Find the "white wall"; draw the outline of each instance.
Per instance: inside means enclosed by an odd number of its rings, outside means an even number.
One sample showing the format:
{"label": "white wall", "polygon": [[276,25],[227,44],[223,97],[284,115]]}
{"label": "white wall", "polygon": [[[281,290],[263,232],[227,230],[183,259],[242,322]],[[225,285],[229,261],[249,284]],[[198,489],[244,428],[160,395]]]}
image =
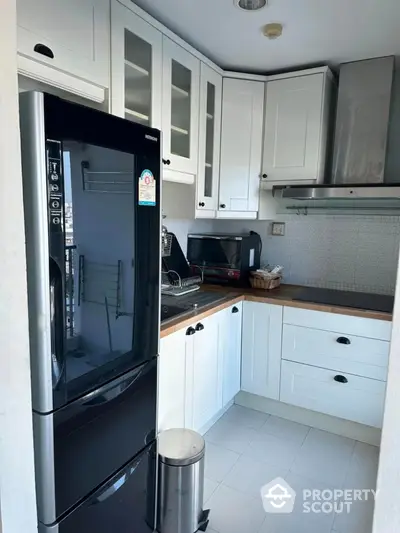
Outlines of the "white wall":
{"label": "white wall", "polygon": [[252,230],[260,233],[263,243],[262,264],[279,264],[284,266],[284,282],[288,283],[338,289],[393,294],[395,289],[400,233],[400,216],[331,215],[327,214],[321,215],[311,214],[307,216],[290,214],[277,216],[276,220],[285,222],[285,237],[271,236],[271,223],[266,222],[224,221],[214,221],[212,231],[240,232],[244,230]]}
{"label": "white wall", "polygon": [[27,298],[21,168],[18,116],[18,97],[16,54],[16,11],[15,0],[1,0],[0,32],[2,47],[1,67],[0,114],[0,236],[2,247],[2,255],[0,263],[0,446],[0,500],[2,533],[33,533],[37,531],[36,501],[35,496],[29,349]]}
{"label": "white wall", "polygon": [[213,232],[213,222],[210,220],[199,220],[179,219],[175,219],[165,218],[164,223],[169,231],[175,234],[184,254],[186,255],[187,247],[187,235],[192,232],[194,233],[209,232]]}
{"label": "white wall", "polygon": [[[400,478],[400,389],[399,385],[400,375],[400,283],[398,283],[396,289],[393,323],[385,406],[381,444],[381,448],[377,484],[378,495],[375,506],[373,533],[397,533],[400,529],[400,504],[399,500]],[[400,280],[400,271],[398,274]]]}

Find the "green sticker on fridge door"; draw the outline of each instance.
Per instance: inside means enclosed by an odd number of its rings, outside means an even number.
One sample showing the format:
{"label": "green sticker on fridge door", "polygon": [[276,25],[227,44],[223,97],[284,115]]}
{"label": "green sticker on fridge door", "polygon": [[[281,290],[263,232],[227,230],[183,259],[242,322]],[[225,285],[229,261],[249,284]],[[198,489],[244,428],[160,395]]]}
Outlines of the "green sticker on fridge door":
{"label": "green sticker on fridge door", "polygon": [[148,169],[144,169],[139,177],[138,190],[138,204],[144,206],[156,206],[156,182],[152,172]]}

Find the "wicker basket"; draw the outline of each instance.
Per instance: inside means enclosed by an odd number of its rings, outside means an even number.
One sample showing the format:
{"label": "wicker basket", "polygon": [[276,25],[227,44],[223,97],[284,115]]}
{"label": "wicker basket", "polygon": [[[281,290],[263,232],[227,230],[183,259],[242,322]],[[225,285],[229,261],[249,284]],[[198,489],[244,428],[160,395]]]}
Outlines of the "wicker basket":
{"label": "wicker basket", "polygon": [[252,271],[250,278],[250,282],[252,287],[256,289],[272,290],[278,288],[281,283],[281,276],[277,276],[273,278],[268,278],[262,275]]}

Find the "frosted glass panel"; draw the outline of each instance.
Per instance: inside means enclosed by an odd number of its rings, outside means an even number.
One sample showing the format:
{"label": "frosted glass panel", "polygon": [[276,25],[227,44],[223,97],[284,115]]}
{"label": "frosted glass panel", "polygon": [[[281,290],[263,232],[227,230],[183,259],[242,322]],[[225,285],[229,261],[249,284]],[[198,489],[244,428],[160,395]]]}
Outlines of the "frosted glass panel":
{"label": "frosted glass panel", "polygon": [[151,78],[152,64],[152,46],[148,43],[129,31],[125,29],[125,118],[142,124],[151,125],[151,104],[152,96],[151,92],[152,82]]}
{"label": "frosted glass panel", "polygon": [[214,137],[215,115],[215,86],[208,82],[207,87],[207,104],[206,137],[205,169],[204,192],[204,197],[212,197],[213,187],[213,171],[214,149]]}
{"label": "frosted glass panel", "polygon": [[186,158],[190,158],[190,136],[191,104],[192,76],[191,71],[176,61],[172,59],[172,72],[171,81],[172,85],[171,92],[171,153]]}

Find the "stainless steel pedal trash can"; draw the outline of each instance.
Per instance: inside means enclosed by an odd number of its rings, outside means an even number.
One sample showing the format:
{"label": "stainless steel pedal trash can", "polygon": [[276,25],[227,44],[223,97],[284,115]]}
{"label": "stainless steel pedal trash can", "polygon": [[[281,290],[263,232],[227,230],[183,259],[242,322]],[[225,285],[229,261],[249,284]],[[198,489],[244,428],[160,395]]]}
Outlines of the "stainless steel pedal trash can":
{"label": "stainless steel pedal trash can", "polygon": [[157,532],[162,533],[194,533],[199,530],[206,531],[209,511],[203,511],[204,471],[205,441],[199,434],[191,430],[185,429],[171,429],[160,433],[158,440],[158,493]]}

